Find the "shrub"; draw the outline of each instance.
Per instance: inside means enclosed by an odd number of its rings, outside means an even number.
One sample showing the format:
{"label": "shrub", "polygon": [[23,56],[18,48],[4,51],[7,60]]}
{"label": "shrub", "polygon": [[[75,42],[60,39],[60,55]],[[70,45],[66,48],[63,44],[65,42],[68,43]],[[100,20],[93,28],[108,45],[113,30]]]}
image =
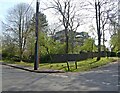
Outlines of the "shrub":
{"label": "shrub", "polygon": [[15,61],[20,62],[20,58],[18,56],[14,56],[10,58],[12,59],[11,60]]}
{"label": "shrub", "polygon": [[110,52],[110,57],[116,57],[116,52]]}
{"label": "shrub", "polygon": [[41,56],[40,59],[41,63],[46,63],[51,62],[51,58],[50,55],[43,55],[45,56]]}
{"label": "shrub", "polygon": [[120,51],[118,52],[117,53],[117,57],[120,57]]}

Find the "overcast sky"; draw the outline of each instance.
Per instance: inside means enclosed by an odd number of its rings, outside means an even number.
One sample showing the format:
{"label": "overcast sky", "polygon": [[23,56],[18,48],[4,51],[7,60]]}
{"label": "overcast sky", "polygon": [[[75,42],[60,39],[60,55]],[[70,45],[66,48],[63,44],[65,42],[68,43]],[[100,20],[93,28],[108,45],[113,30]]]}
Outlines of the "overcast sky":
{"label": "overcast sky", "polygon": [[[19,3],[28,3],[29,4],[33,1],[32,5],[31,5],[35,10],[36,4],[36,0],[32,1],[34,0],[1,0],[0,3],[0,21],[2,21],[6,20],[5,19],[6,14],[7,16],[7,12],[10,8],[15,7],[13,6]],[[55,19],[53,15],[52,15],[50,11],[45,11],[44,13],[46,14],[47,18],[47,19],[50,25],[53,21],[53,19]],[[85,26],[81,26],[79,29],[79,31],[88,31],[88,29],[86,28],[89,28]],[[43,1],[42,0],[38,0],[41,2],[40,7],[40,8],[44,6],[41,5],[43,5]],[[108,32],[106,36],[106,37],[109,42],[110,35],[109,37]],[[2,34],[1,26],[1,22],[0,23],[0,34]],[[95,20],[93,21],[94,23],[92,24],[95,24]],[[108,47],[108,42],[106,44]],[[96,42],[97,44],[97,41]]]}
{"label": "overcast sky", "polygon": [[[0,3],[0,21],[6,21],[5,20],[5,18],[7,14],[7,11],[11,8],[15,6],[13,5],[16,5],[20,3],[26,3],[31,4],[32,1],[34,1],[33,2],[31,6],[35,9],[36,5],[36,0],[34,0],[35,1],[32,0],[1,0]],[[52,21],[56,19],[55,18],[51,12],[52,11],[47,10],[49,11],[44,11],[45,15],[46,13],[47,19],[50,25],[55,21]],[[42,0],[39,0],[40,2],[40,11],[42,11],[41,8],[45,7],[44,6],[44,4]],[[86,27],[82,26],[79,28],[82,32],[83,31],[86,29],[82,29]],[[1,33],[1,22],[0,23],[0,35]],[[45,3],[45,0],[44,1]],[[47,1],[48,1],[49,0],[47,0]]]}
{"label": "overcast sky", "polygon": [[[29,4],[33,1],[31,0],[0,0],[0,34],[2,34],[2,32],[1,21],[4,21],[5,19],[6,14],[7,16],[7,11],[11,8],[15,6],[13,5],[17,5],[16,4],[24,2],[25,3],[29,3]],[[34,3],[35,3],[35,2],[34,1]]]}

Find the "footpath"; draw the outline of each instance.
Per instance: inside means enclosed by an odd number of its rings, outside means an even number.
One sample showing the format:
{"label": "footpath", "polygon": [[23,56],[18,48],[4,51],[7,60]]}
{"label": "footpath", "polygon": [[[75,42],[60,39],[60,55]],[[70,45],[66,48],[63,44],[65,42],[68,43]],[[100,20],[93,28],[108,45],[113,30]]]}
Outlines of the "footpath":
{"label": "footpath", "polygon": [[40,73],[66,73],[64,71],[58,70],[53,70],[49,69],[41,70],[37,69],[39,70],[34,70],[34,68],[32,67],[26,66],[22,66],[15,64],[9,64],[4,62],[0,62],[1,65],[9,66],[15,68],[27,71],[31,72]]}

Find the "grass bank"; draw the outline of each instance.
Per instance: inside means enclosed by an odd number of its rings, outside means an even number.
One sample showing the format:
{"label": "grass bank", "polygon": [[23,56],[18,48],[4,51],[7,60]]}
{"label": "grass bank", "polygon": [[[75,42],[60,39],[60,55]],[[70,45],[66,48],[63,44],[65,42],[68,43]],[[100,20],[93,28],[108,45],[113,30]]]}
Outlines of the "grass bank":
{"label": "grass bank", "polygon": [[[70,70],[70,72],[79,72],[88,71],[94,68],[95,68],[105,65],[109,63],[114,62],[119,59],[117,57],[111,58],[113,57],[109,58],[104,58],[102,57],[100,61],[96,61],[96,58],[92,59],[88,59],[83,61],[78,61],[77,64],[77,70],[75,67],[75,63],[73,62],[69,62]],[[62,63],[50,63],[52,64],[48,63],[43,63],[39,64],[39,69],[42,70],[50,69],[55,70],[62,70],[67,72],[68,71],[67,64],[66,62]],[[33,67],[34,65],[34,63],[20,62],[15,62],[8,60],[1,60],[1,62],[3,62],[11,64],[16,64],[20,66],[28,66]]]}

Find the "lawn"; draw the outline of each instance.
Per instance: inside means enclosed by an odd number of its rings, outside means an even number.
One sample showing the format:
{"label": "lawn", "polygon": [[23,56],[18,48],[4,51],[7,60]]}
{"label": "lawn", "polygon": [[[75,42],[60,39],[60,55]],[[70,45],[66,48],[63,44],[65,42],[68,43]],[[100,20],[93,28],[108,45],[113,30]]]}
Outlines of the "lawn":
{"label": "lawn", "polygon": [[0,46],[0,54],[2,54],[2,50]]}
{"label": "lawn", "polygon": [[[75,62],[69,62],[70,70],[70,72],[79,72],[88,71],[94,68],[102,66],[112,62],[114,62],[119,59],[117,57],[105,58],[102,57],[100,61],[96,61],[96,58],[92,59],[88,59],[83,61],[78,61],[77,64],[77,70],[75,67]],[[39,69],[42,70],[50,69],[53,70],[60,70],[68,72],[67,63],[65,62],[63,63],[43,63],[39,64]],[[28,66],[33,67],[34,65],[34,63],[20,62],[15,62],[7,60],[1,60],[1,62],[3,62],[11,64],[16,64],[22,66]]]}
{"label": "lawn", "polygon": [[[75,67],[75,62],[69,62],[70,70],[71,72],[75,72],[88,71],[94,68],[102,66],[112,62],[114,62],[118,59],[116,58],[101,58],[101,60],[96,62],[96,58],[92,59],[88,59],[83,61],[78,61],[77,64],[77,70]],[[58,63],[46,64],[40,64],[40,69],[49,69],[58,70],[62,70],[67,72],[68,71],[67,64],[66,62],[62,63]]]}

